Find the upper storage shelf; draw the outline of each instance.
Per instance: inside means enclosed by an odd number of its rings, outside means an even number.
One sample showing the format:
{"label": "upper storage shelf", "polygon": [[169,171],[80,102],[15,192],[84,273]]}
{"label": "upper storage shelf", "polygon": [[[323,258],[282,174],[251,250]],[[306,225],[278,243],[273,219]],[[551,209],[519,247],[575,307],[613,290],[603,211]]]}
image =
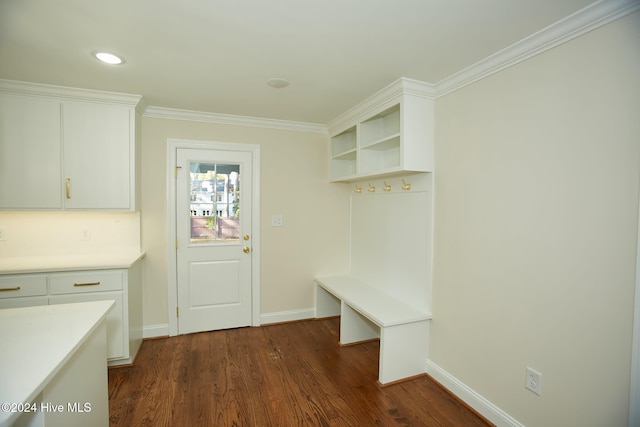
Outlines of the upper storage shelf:
{"label": "upper storage shelf", "polygon": [[331,182],[347,182],[362,179],[411,172],[429,172],[433,170],[433,112],[433,99],[431,86],[422,82],[401,78],[337,118],[329,124],[331,139]]}

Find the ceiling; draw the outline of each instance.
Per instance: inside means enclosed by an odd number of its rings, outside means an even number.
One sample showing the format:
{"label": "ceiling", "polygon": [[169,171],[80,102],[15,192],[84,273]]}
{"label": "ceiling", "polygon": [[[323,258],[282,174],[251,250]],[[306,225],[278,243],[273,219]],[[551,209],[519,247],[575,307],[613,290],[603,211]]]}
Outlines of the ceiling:
{"label": "ceiling", "polygon": [[[456,73],[591,4],[593,0],[222,0],[0,0],[0,79],[5,79],[138,94],[144,95],[146,105],[206,112],[324,124],[401,76],[435,84]],[[106,50],[124,57],[126,63],[116,66],[103,65],[90,55],[97,50]],[[267,80],[274,77],[288,79],[291,85],[277,90],[267,85]]]}

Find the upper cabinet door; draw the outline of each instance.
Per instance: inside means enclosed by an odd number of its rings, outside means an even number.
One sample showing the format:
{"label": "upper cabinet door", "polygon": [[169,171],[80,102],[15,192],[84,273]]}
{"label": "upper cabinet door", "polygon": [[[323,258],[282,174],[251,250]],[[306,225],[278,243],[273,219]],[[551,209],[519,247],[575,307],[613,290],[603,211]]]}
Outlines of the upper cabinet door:
{"label": "upper cabinet door", "polygon": [[62,207],[61,190],[61,154],[60,101],[50,99],[0,93],[0,209],[30,209],[35,208],[58,209]]}
{"label": "upper cabinet door", "polygon": [[114,105],[64,101],[62,111],[63,121],[64,207],[68,209],[103,209],[126,210],[133,209],[134,175],[135,141],[135,112],[133,108]]}

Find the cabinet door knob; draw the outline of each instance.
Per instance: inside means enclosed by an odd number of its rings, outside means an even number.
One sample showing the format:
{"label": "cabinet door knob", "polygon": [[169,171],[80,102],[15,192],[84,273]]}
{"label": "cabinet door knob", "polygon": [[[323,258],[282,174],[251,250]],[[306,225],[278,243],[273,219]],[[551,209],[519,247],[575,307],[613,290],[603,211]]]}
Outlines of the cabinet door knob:
{"label": "cabinet door knob", "polygon": [[250,237],[248,234],[245,234],[243,237],[244,240],[247,241],[251,238]]}
{"label": "cabinet door knob", "polygon": [[247,246],[246,245],[243,249],[244,254],[245,253],[249,253],[250,252],[250,248]]}

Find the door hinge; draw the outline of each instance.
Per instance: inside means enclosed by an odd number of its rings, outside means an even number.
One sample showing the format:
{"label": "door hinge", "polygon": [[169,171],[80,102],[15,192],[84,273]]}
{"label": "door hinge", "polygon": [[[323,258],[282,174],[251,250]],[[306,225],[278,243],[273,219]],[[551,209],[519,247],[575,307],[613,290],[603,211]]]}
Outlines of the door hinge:
{"label": "door hinge", "polygon": [[179,317],[179,308],[177,305],[176,310],[176,317]]}
{"label": "door hinge", "polygon": [[176,166],[174,172],[174,177],[177,178],[178,176],[178,170],[182,168],[182,166]]}

